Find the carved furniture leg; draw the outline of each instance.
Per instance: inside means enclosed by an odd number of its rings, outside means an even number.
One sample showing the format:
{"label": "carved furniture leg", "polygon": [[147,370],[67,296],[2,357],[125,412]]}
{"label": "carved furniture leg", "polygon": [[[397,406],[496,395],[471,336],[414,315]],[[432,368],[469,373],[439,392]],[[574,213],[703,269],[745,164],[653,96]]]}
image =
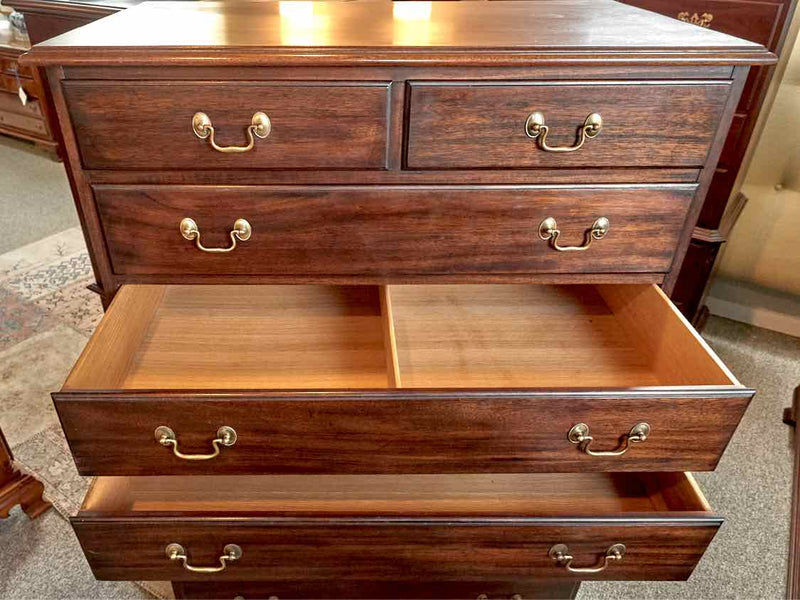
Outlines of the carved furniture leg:
{"label": "carved furniture leg", "polygon": [[22,474],[13,467],[13,457],[9,446],[0,429],[0,518],[7,518],[12,507],[19,504],[27,515],[32,519],[37,517],[49,509],[52,505],[42,498],[44,485],[31,475]]}

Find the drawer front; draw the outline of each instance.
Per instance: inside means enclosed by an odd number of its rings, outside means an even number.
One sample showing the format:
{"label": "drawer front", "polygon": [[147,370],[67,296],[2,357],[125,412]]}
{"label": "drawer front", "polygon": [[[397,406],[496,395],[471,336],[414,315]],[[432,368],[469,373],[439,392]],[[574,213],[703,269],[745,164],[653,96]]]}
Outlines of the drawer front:
{"label": "drawer front", "polygon": [[[63,392],[54,395],[56,407],[78,469],[83,475],[174,475],[332,473],[458,473],[713,470],[748,405],[751,391],[731,391],[713,396],[706,392],[693,398],[657,397],[652,394],[548,393],[502,394],[458,392],[434,394],[399,391],[356,395],[332,392],[325,398],[317,394],[184,394],[92,394]],[[238,436],[234,445],[223,448],[214,459],[198,461],[183,460],[155,440],[155,429],[163,425],[173,430],[183,453],[211,453],[214,436],[221,426],[232,427]],[[591,450],[618,450],[625,447],[625,434],[642,421],[650,426],[650,436],[619,456],[591,456],[567,437],[577,423],[585,423],[594,439]]]}
{"label": "drawer front", "polygon": [[0,106],[0,129],[6,129],[13,130],[39,137],[43,137],[47,136],[47,129],[44,121],[39,117],[34,114],[22,114],[22,112],[10,111],[4,110],[4,107]]}
{"label": "drawer front", "polygon": [[[512,581],[530,577],[553,580],[609,579],[686,580],[718,529],[719,521],[713,518],[636,519],[615,523],[598,518],[571,521],[524,519],[508,525],[487,518],[470,525],[410,519],[397,522],[380,517],[369,523],[356,519],[337,525],[337,519],[310,524],[308,519],[269,520],[265,519],[153,517],[108,519],[77,516],[71,521],[95,577],[101,580],[250,581],[323,581],[353,578],[372,581]],[[613,544],[626,544],[626,556],[598,574],[572,574],[548,555],[552,546],[566,543],[577,566],[595,566]],[[238,544],[243,556],[213,575],[189,572],[166,556],[165,547],[179,542],[194,566],[215,566],[226,544]]]}
{"label": "drawer front", "polygon": [[[84,168],[93,169],[386,169],[389,83],[342,83],[164,82],[107,83],[67,81],[63,85]],[[214,130],[213,139],[219,147],[248,146],[248,130],[257,112],[267,115],[269,126],[258,130],[267,137],[254,137],[251,151],[228,153],[212,149],[210,136],[203,140],[193,132],[193,116],[199,112],[205,113]]]}
{"label": "drawer front", "polygon": [[[538,187],[511,188],[502,186],[385,188],[381,187],[316,187],[312,188],[163,186],[96,186],[94,191],[115,274],[195,275],[234,274],[289,276],[391,276],[425,274],[668,272],[695,185],[672,186]],[[196,248],[196,241],[182,238],[179,226],[184,218],[194,219],[204,247],[230,247],[231,232],[236,219],[246,219],[253,233],[228,253],[208,253]],[[592,244],[585,252],[562,252],[540,236],[540,225],[548,218],[555,219],[560,246]],[[590,231],[599,218],[606,218],[610,229],[601,239],[590,239]]]}
{"label": "drawer front", "polygon": [[[412,83],[406,164],[411,169],[580,167],[698,167],[703,165],[721,117],[730,89],[730,82],[677,83],[655,82],[529,83],[489,84],[470,82],[461,84]],[[602,117],[602,127],[594,137],[588,137],[579,149],[568,152],[548,151],[545,147],[573,147],[581,141],[584,122],[595,112]],[[540,112],[548,132],[531,137],[535,132],[525,124],[534,112]]]}
{"label": "drawer front", "polygon": [[573,598],[577,592],[578,582],[560,581],[539,581],[532,578],[520,578],[513,581],[465,581],[451,582],[429,581],[406,582],[396,581],[379,582],[354,579],[318,582],[310,581],[250,582],[172,582],[177,598],[213,600],[243,598],[250,600],[276,598],[287,600],[300,599],[381,600],[474,600],[481,598],[488,600],[515,600],[539,598]]}

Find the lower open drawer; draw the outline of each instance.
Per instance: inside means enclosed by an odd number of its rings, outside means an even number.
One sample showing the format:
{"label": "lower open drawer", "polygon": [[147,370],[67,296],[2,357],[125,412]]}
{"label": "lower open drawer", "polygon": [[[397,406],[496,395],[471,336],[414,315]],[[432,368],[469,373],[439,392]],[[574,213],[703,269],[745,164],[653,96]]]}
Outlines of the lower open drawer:
{"label": "lower open drawer", "polygon": [[96,578],[122,580],[327,581],[331,580],[460,582],[465,581],[509,582],[538,579],[684,579],[689,576],[720,525],[691,476],[683,473],[572,474],[227,476],[175,477],[98,477],[72,523]]}
{"label": "lower open drawer", "polygon": [[123,286],[54,402],[81,474],[134,475],[325,473],[453,473],[713,470],[754,392],[741,386],[658,288],[650,285],[533,285],[323,286]]}

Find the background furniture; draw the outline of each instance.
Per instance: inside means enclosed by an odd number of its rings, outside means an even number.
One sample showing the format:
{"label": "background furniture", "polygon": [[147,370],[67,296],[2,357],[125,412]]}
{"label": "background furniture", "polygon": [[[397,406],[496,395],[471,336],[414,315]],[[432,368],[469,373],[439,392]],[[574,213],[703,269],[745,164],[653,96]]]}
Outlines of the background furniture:
{"label": "background furniture", "polygon": [[[20,40],[13,36],[11,29],[0,29],[0,133],[34,142],[50,151],[55,152],[56,145],[45,115],[46,109],[42,102],[43,90],[35,72],[26,67],[20,67],[17,61],[18,57],[28,50],[30,46],[27,40]],[[18,93],[21,86],[28,98],[24,105]]]}
{"label": "background furniture", "polygon": [[32,519],[37,517],[49,509],[52,505],[41,497],[44,489],[41,483],[31,475],[20,473],[13,465],[13,455],[1,429],[0,432],[0,518],[8,518],[10,509],[19,504],[27,515]]}
{"label": "background furniture", "polygon": [[[752,68],[735,113],[731,128],[695,228],[671,298],[686,316],[701,328],[707,312],[703,301],[717,255],[746,202],[746,197],[741,194],[732,194],[775,67],[771,65]],[[713,29],[762,44],[777,55],[781,54],[797,0],[668,0],[621,0],[626,3],[644,8],[700,26]]]}
{"label": "background furniture", "polygon": [[[13,8],[24,15],[30,43],[13,40],[6,32],[0,31],[0,133],[31,141],[60,156],[60,144],[47,114],[47,103],[42,101],[44,89],[36,74],[27,68],[18,66],[17,58],[35,44],[137,4],[142,0],[63,1],[57,0],[13,0],[2,3]],[[23,106],[17,94],[20,84],[29,96],[27,104]]]}

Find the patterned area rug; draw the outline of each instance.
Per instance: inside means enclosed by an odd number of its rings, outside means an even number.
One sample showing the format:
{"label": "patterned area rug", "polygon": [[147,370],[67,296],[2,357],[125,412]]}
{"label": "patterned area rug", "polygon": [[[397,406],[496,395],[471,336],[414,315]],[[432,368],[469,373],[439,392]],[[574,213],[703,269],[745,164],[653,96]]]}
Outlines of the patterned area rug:
{"label": "patterned area rug", "polygon": [[[33,474],[44,483],[46,496],[65,519],[77,513],[92,479],[78,474],[50,398],[50,393],[60,388],[72,365],[102,317],[100,298],[86,288],[94,279],[80,228],[73,228],[0,256],[0,379],[4,387],[0,399],[0,424],[12,448],[17,466],[22,470]],[[158,598],[172,598],[171,585],[160,582],[137,582],[141,587]]]}

